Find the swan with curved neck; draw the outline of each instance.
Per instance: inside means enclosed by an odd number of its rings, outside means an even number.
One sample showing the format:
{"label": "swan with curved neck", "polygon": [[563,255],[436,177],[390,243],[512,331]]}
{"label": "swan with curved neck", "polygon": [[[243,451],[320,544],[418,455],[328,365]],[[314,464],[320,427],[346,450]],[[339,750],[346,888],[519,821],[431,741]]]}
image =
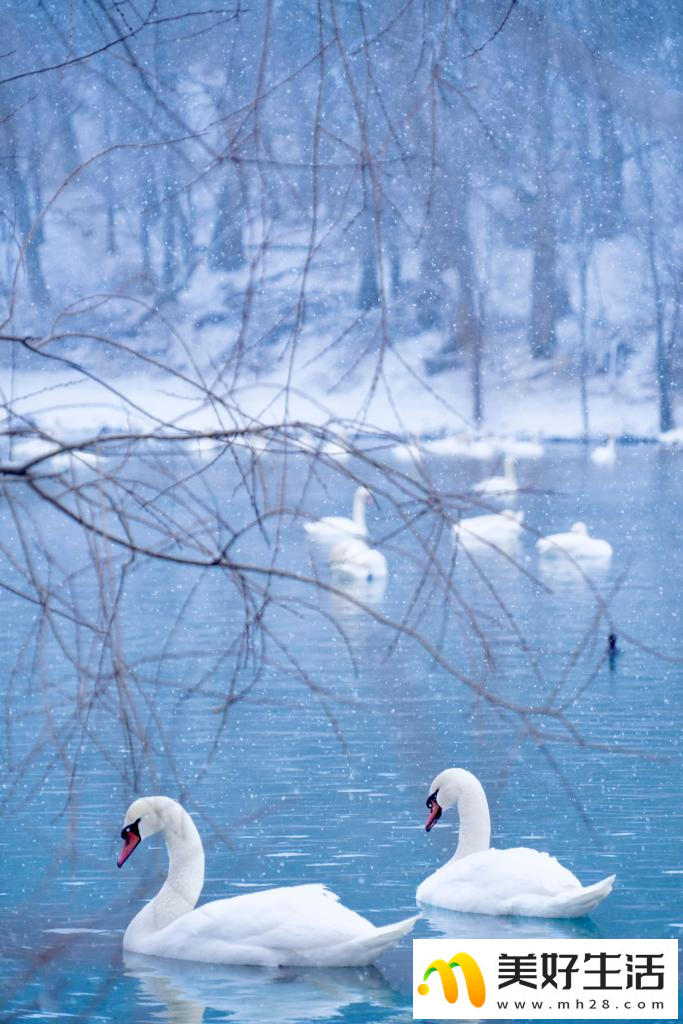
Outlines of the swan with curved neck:
{"label": "swan with curved neck", "polygon": [[160,831],[165,839],[169,862],[167,878],[157,895],[132,919],[124,935],[123,949],[142,954],[212,963],[269,966],[363,966],[371,963],[413,929],[415,917],[380,928],[341,904],[336,896],[320,884],[311,884],[265,890],[225,899],[195,907],[204,883],[204,853],[201,839],[192,818],[179,803],[163,795],[139,798],[127,809],[121,834],[123,846],[117,862],[121,868],[141,842]]}
{"label": "swan with curved neck", "polygon": [[614,465],[616,461],[616,440],[614,435],[610,434],[605,445],[600,446],[592,450],[590,454],[591,461],[596,465],[601,466],[610,467]]}
{"label": "swan with curved neck", "polygon": [[595,884],[584,887],[574,875],[546,853],[523,847],[500,850],[490,848],[490,816],[485,792],[479,780],[466,769],[456,768],[441,772],[431,784],[427,801],[429,813],[425,828],[428,833],[446,810],[456,806],[460,820],[458,844],[453,858],[420,884],[417,891],[418,902],[451,910],[483,914],[563,918],[581,917],[590,913],[611,891],[615,876],[610,876]]}
{"label": "swan with curved neck", "polygon": [[366,537],[368,533],[366,521],[366,506],[371,497],[370,491],[363,486],[356,488],[354,495],[352,517],[326,516],[316,521],[304,524],[304,528],[312,539],[322,543],[330,544],[350,536],[362,539]]}
{"label": "swan with curved neck", "polygon": [[503,475],[494,476],[484,479],[474,486],[474,491],[481,494],[488,495],[504,495],[518,490],[518,482],[516,474],[516,460],[512,455],[506,454],[504,461],[504,470]]}

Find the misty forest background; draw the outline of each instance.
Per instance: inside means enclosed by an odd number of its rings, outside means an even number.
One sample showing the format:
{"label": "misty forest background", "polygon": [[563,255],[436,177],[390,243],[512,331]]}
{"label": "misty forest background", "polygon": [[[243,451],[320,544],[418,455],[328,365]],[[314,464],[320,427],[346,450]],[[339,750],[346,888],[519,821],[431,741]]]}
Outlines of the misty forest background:
{"label": "misty forest background", "polygon": [[[111,1019],[139,1016],[138,996],[111,952],[131,914],[128,878],[113,889],[114,846],[131,793],[170,792],[196,811],[208,844],[249,884],[302,880],[305,861],[271,859],[270,840],[317,850],[321,807],[330,799],[327,847],[341,858],[373,855],[386,905],[414,912],[405,866],[427,864],[419,815],[429,779],[453,757],[476,768],[494,796],[498,835],[517,842],[539,811],[553,850],[588,880],[618,871],[622,892],[608,902],[612,934],[662,934],[678,879],[661,858],[679,837],[668,783],[679,729],[680,601],[669,581],[679,580],[683,363],[680,302],[683,285],[683,4],[673,0],[10,0],[0,7],[0,526],[0,675],[6,682],[1,748],[7,913],[12,985],[0,985],[10,1004],[92,1014],[82,994],[92,984],[94,1005],[112,995]],[[359,484],[369,490],[367,537],[388,562],[387,579],[345,579],[302,528],[323,515],[349,513]],[[520,488],[503,498],[515,510],[520,544],[468,546],[459,530],[463,518],[502,510],[475,482],[496,470],[506,444],[539,432],[549,441],[519,459]],[[577,520],[614,546],[613,565],[546,564],[535,543]],[[84,918],[101,927],[71,984],[61,973],[72,939],[62,926]],[[354,772],[385,795],[396,777],[396,830],[385,838],[384,806],[357,794]],[[625,444],[596,453],[561,439],[651,439],[668,434],[665,446]],[[316,851],[314,866],[344,896],[365,868],[329,870]],[[440,449],[414,443],[459,432]]]}
{"label": "misty forest background", "polygon": [[459,411],[470,425],[482,424],[496,393],[529,380],[570,390],[580,407],[582,432],[591,431],[591,389],[607,389],[615,403],[652,402],[661,432],[675,426],[675,401],[683,383],[680,307],[683,264],[681,164],[683,8],[677,3],[627,0],[467,0],[464,4],[434,0],[237,0],[233,2],[48,0],[7,4],[1,17],[0,109],[1,157],[0,278],[5,364],[49,369],[45,361],[74,359],[103,373],[154,372],[157,365],[213,373],[212,382],[235,395],[241,384],[268,376],[325,397],[348,394],[347,415],[360,423],[375,392],[405,376],[419,381],[423,401],[456,402],[460,380],[466,400]]}

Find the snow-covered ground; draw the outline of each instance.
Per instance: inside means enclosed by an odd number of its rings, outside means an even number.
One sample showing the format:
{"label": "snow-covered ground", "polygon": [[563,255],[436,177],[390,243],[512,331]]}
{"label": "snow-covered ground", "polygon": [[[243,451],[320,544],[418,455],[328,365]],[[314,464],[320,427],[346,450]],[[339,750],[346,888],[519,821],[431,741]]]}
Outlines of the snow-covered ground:
{"label": "snow-covered ground", "polygon": [[[23,432],[35,427],[56,440],[91,437],[103,431],[153,431],[173,427],[191,431],[213,431],[240,425],[256,425],[298,421],[320,425],[346,423],[356,432],[384,431],[401,436],[433,437],[463,431],[477,433],[469,415],[471,401],[468,369],[449,370],[430,377],[422,372],[423,352],[438,345],[438,338],[422,337],[418,345],[413,338],[385,351],[378,371],[377,355],[347,369],[342,362],[313,358],[324,345],[303,342],[295,358],[293,384],[287,385],[288,364],[283,359],[273,372],[245,377],[234,387],[208,373],[195,384],[169,373],[128,373],[115,377],[100,370],[101,383],[72,370],[32,369],[5,375],[4,401],[12,406],[14,416],[2,426]],[[550,364],[520,363],[502,379],[486,368],[483,381],[484,419],[477,432],[509,436],[581,437],[583,433],[578,385],[574,374],[560,363]],[[593,377],[589,385],[590,435],[596,437],[610,435],[653,439],[659,435],[657,396],[635,373],[614,379]],[[206,400],[205,386],[225,400],[225,407]]]}
{"label": "snow-covered ground", "polygon": [[[266,241],[253,225],[245,241],[251,265],[233,273],[217,270],[200,258],[183,287],[164,297],[149,291],[132,238],[120,242],[119,253],[85,269],[69,255],[82,247],[84,226],[73,213],[78,210],[92,230],[104,231],[102,215],[93,215],[88,191],[81,188],[67,205],[69,217],[59,207],[48,224],[43,258],[54,295],[76,303],[53,321],[52,330],[64,340],[51,343],[50,353],[70,357],[89,374],[59,370],[55,362],[24,361],[13,375],[4,373],[3,399],[15,412],[7,426],[21,430],[35,425],[57,439],[93,435],[103,430],[155,430],[161,423],[204,432],[236,425],[205,398],[208,387],[236,412],[239,425],[303,421],[319,425],[341,420],[359,431],[384,431],[401,436],[436,436],[461,431],[509,435],[577,438],[584,435],[579,391],[577,318],[573,313],[557,324],[557,354],[551,362],[530,359],[526,327],[531,286],[531,265],[516,248],[501,249],[490,283],[490,298],[494,319],[486,333],[482,375],[483,422],[474,426],[469,352],[460,353],[453,366],[431,375],[426,370],[442,363],[450,341],[447,329],[419,330],[414,304],[419,292],[419,261],[415,252],[403,253],[401,292],[392,298],[388,266],[383,267],[387,323],[382,327],[378,308],[361,314],[356,302],[362,268],[344,249],[319,255],[305,271],[308,233],[289,224]],[[618,247],[607,241],[595,246],[594,287],[590,292],[589,321],[603,324],[604,360],[607,373],[591,372],[588,381],[589,434],[655,438],[660,430],[654,367],[654,340],[640,314],[650,300],[643,288],[642,252],[624,235]],[[244,294],[253,293],[243,339]],[[305,315],[297,326],[297,304],[305,293]],[[123,271],[137,282],[119,291]],[[184,377],[157,368],[164,365],[176,366]],[[619,346],[622,341],[629,354],[619,361]],[[108,281],[109,294],[103,296],[101,280]],[[28,315],[21,330],[34,324]],[[34,327],[45,330],[40,315]]]}
{"label": "snow-covered ground", "polygon": [[[525,329],[531,268],[517,257],[501,261],[499,278],[491,283],[501,327],[485,339],[482,375],[483,421],[475,427],[468,353],[460,354],[454,366],[430,375],[425,367],[439,364],[450,339],[445,329],[418,330],[413,300],[417,292],[418,261],[408,254],[403,261],[403,294],[389,304],[386,332],[381,331],[379,309],[361,315],[356,306],[360,269],[355,261],[316,261],[303,278],[307,233],[289,231],[261,250],[258,236],[248,242],[256,271],[219,272],[200,259],[183,290],[157,303],[143,292],[80,302],[54,323],[57,334],[67,325],[71,335],[51,344],[50,354],[69,357],[87,372],[55,369],[55,362],[23,361],[13,374],[4,374],[3,399],[13,408],[12,429],[30,429],[32,424],[56,439],[93,436],[103,430],[153,431],[164,425],[199,431],[221,430],[227,427],[300,421],[315,424],[347,423],[354,432],[384,431],[401,436],[435,437],[460,431],[511,436],[582,437],[584,433],[580,400],[575,316],[559,323],[557,354],[551,362],[530,359]],[[588,380],[589,436],[656,438],[660,428],[653,362],[654,341],[633,350],[621,366],[616,355],[617,341],[645,328],[631,321],[643,298],[638,292],[638,253],[632,251],[617,274],[609,244],[599,248],[601,320],[610,324],[613,349],[605,374],[592,373]],[[53,279],[62,281],[64,294],[75,294],[74,269],[66,262],[50,268]],[[240,338],[244,293],[256,289],[244,338]],[[296,327],[297,296],[304,287],[306,315]],[[219,395],[235,416],[207,399],[207,390]],[[99,345],[84,341],[91,331],[103,340]],[[110,351],[105,337],[113,337],[118,347]],[[87,275],[78,285],[96,287]]]}

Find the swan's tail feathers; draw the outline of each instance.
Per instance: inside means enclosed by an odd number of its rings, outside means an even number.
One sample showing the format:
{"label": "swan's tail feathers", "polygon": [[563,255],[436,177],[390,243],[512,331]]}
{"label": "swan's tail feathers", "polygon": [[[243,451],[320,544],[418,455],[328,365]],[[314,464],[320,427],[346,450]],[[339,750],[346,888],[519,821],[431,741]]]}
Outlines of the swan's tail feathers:
{"label": "swan's tail feathers", "polygon": [[370,965],[384,953],[389,951],[405,936],[410,933],[419,917],[417,915],[389,925],[376,928],[371,932],[345,944],[343,951],[345,966],[363,966]]}
{"label": "swan's tail feathers", "polygon": [[558,910],[562,910],[561,916],[569,918],[581,917],[589,914],[611,893],[616,875],[612,875],[592,885],[581,888],[578,893],[558,899]]}

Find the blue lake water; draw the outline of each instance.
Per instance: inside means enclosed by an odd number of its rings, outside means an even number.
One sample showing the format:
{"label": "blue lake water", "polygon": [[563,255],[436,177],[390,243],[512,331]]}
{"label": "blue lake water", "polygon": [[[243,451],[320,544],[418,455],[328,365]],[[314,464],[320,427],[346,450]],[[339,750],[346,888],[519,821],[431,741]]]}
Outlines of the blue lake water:
{"label": "blue lake water", "polygon": [[[121,619],[106,638],[108,674],[102,670],[101,641],[62,615],[45,624],[30,603],[6,591],[0,596],[2,676],[8,693],[3,731],[3,826],[0,832],[0,910],[5,938],[0,978],[9,1019],[115,1021],[410,1021],[412,947],[408,939],[371,969],[317,972],[221,968],[122,955],[121,939],[126,923],[164,879],[165,859],[158,838],[145,843],[121,872],[115,867],[123,812],[136,794],[156,792],[182,799],[199,827],[208,854],[204,900],[300,881],[324,881],[350,906],[381,924],[412,914],[417,883],[451,855],[458,835],[453,811],[427,836],[423,829],[428,782],[444,767],[465,766],[479,775],[489,796],[495,846],[529,845],[553,853],[587,884],[616,872],[615,892],[587,920],[566,922],[424,913],[414,935],[679,937],[683,929],[681,759],[683,639],[679,585],[683,567],[683,457],[651,446],[622,446],[614,470],[597,469],[581,446],[553,445],[544,460],[520,464],[524,492],[516,498],[531,531],[557,532],[580,518],[616,549],[611,567],[592,570],[590,583],[573,572],[543,569],[529,532],[511,560],[488,550],[452,567],[459,597],[448,605],[439,586],[423,585],[418,538],[406,532],[386,500],[370,513],[370,533],[382,543],[391,567],[389,580],[354,592],[385,616],[398,619],[406,613],[468,675],[512,701],[537,705],[556,692],[577,734],[551,722],[532,733],[518,717],[495,708],[449,675],[407,635],[392,649],[392,632],[334,594],[308,594],[298,609],[278,606],[274,587],[273,630],[286,644],[270,644],[264,661],[246,659],[235,703],[225,706],[240,648],[225,649],[241,623],[242,607],[233,585],[213,572],[135,561],[120,586],[106,567],[121,554],[95,544],[88,555],[80,533],[33,498],[24,498],[26,520],[58,540],[63,608],[104,621],[117,604]],[[324,478],[308,486],[305,509],[312,515],[345,511],[355,487],[351,480]],[[316,560],[299,522],[285,520],[279,564],[308,573]],[[428,465],[435,493],[462,491],[478,477],[476,465],[436,459]],[[212,488],[228,505],[237,482],[234,467],[215,466]],[[17,521],[4,503],[2,532],[10,551],[20,548]],[[286,480],[290,496],[303,494],[306,468],[293,459]],[[232,554],[246,562],[259,553],[260,537],[237,539]],[[623,650],[612,667],[602,655],[612,621]],[[263,469],[275,487],[281,469],[270,455]],[[87,568],[94,556],[102,568],[97,588]],[[48,572],[39,547],[33,550],[36,574]],[[19,582],[8,562],[1,579]],[[438,547],[449,563],[450,538]],[[487,634],[485,653],[473,624]]]}

